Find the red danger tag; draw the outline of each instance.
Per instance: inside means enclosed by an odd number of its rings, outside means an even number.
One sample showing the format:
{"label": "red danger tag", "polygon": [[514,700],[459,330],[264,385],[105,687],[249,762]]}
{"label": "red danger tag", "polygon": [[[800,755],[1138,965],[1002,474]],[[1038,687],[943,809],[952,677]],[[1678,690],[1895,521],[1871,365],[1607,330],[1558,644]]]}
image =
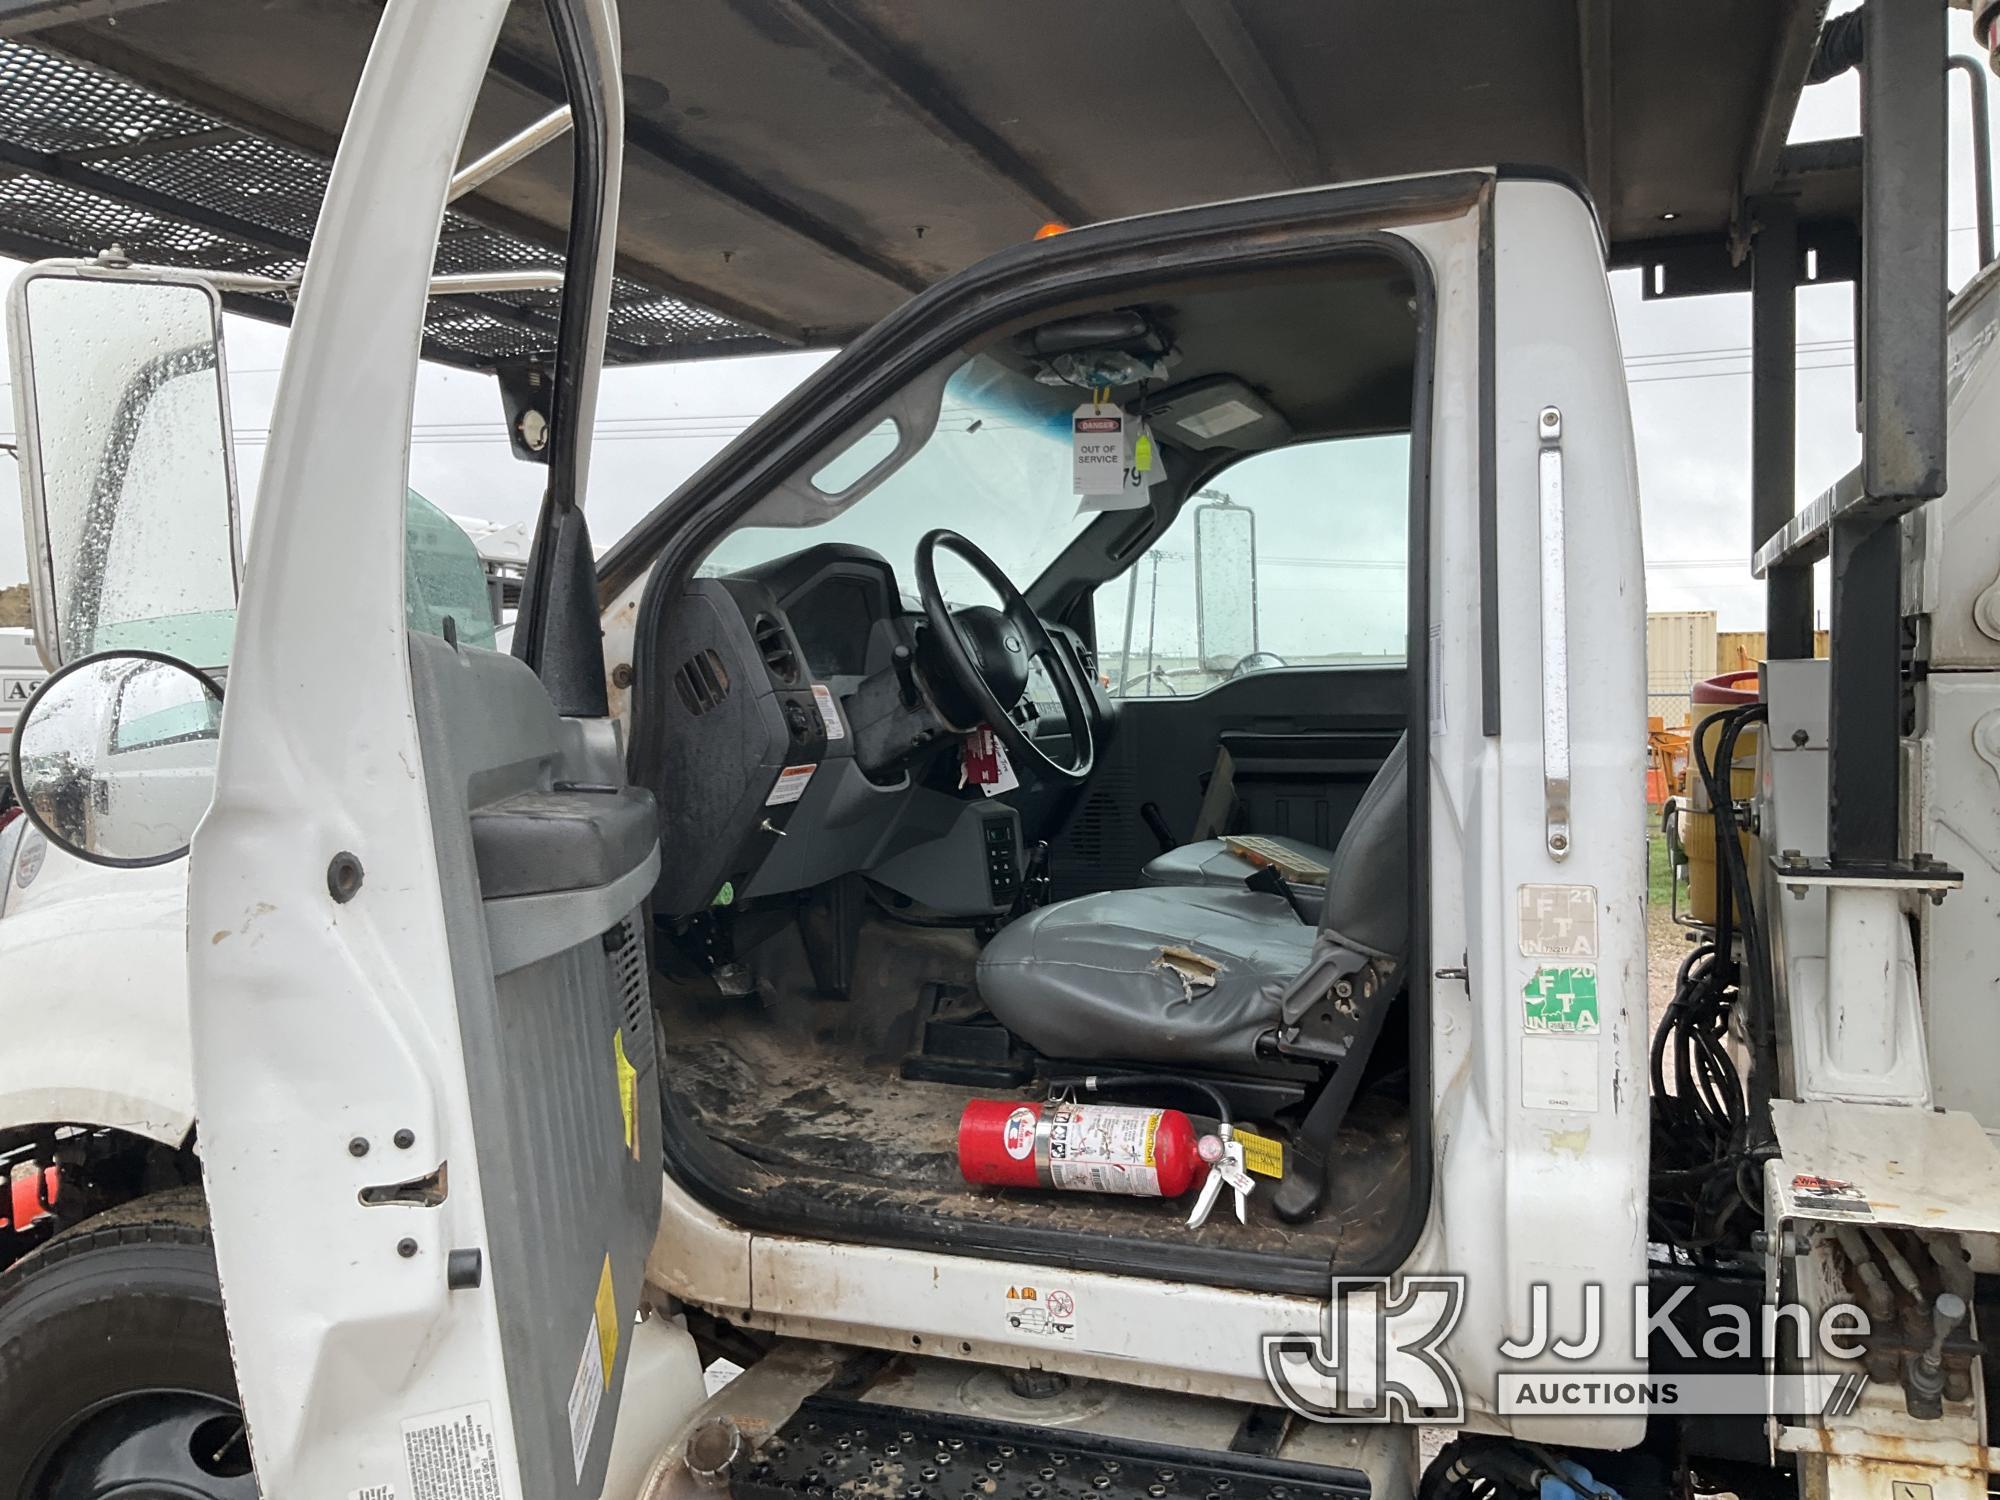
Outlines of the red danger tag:
{"label": "red danger tag", "polygon": [[990,785],[1000,781],[1001,772],[998,742],[991,728],[983,727],[964,736],[961,748],[962,770],[962,784],[975,785]]}

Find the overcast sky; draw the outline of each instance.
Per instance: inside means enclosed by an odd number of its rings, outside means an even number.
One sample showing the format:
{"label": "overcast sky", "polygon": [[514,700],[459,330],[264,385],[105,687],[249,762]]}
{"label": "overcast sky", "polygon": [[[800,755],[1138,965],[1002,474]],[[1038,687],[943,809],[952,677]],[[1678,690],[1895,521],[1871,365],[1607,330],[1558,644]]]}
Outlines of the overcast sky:
{"label": "overcast sky", "polygon": [[[1724,630],[1761,628],[1761,587],[1748,577],[1749,299],[1744,295],[1645,303],[1634,271],[1613,278],[1636,427],[1651,610],[1714,609]],[[613,540],[824,359],[823,355],[794,354],[610,371],[605,375],[589,505],[594,536],[601,544]],[[411,482],[450,513],[505,521],[531,518],[539,494],[538,471],[512,460],[504,437],[497,392],[488,378],[427,365],[419,382]],[[1799,494],[1807,499],[1840,477],[1860,456],[1854,424],[1850,287],[1837,285],[1800,291]],[[285,333],[279,328],[231,316],[227,334],[241,480],[252,501]],[[1970,139],[1963,85],[1952,80],[1951,281],[1956,288],[1975,270]],[[1858,89],[1852,75],[1806,91],[1793,140],[1851,135],[1857,127]],[[26,578],[20,529],[0,525],[0,586]],[[1966,12],[1950,12],[1954,49],[1973,52]],[[10,279],[16,266],[0,259],[0,269]]]}

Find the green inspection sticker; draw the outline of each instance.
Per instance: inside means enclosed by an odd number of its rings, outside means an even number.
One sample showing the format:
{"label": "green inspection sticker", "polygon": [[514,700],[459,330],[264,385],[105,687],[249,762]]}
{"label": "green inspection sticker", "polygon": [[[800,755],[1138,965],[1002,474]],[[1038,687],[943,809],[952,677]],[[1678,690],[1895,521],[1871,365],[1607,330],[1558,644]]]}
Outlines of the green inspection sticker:
{"label": "green inspection sticker", "polygon": [[1530,1033],[1573,1035],[1594,1035],[1601,1027],[1596,968],[1589,966],[1546,966],[1539,968],[1524,989],[1524,1029]]}

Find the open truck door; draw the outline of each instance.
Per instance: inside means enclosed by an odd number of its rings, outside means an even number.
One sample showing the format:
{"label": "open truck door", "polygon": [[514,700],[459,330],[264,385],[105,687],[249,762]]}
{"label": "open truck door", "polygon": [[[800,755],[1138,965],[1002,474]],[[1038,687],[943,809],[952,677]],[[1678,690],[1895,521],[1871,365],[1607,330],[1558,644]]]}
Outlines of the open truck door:
{"label": "open truck door", "polygon": [[657,1099],[639,909],[660,862],[651,799],[627,787],[616,729],[607,717],[580,500],[609,288],[621,135],[615,10],[606,0],[556,0],[549,8],[577,116],[575,216],[562,311],[549,486],[513,657],[408,628],[402,560],[410,424],[426,296],[447,187],[507,4],[390,0],[361,80],[324,201],[279,388],[234,646],[214,801],[191,853],[189,963],[200,1140],[231,1335],[260,1485],[269,1496],[540,1497],[599,1493],[661,1188]]}

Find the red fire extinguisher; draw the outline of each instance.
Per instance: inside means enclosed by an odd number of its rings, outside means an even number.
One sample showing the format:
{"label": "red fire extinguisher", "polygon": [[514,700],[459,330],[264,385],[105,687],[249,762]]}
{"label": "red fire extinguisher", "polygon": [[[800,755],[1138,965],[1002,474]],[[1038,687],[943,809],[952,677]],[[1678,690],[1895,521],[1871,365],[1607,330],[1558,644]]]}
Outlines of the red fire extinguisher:
{"label": "red fire extinguisher", "polygon": [[1178,1197],[1207,1177],[1210,1168],[1200,1152],[1198,1134],[1190,1118],[1180,1110],[1119,1106],[1085,1102],[1022,1103],[1014,1100],[970,1100],[964,1108],[958,1132],[959,1163],[964,1180],[975,1184],[1048,1188],[1139,1196]]}

